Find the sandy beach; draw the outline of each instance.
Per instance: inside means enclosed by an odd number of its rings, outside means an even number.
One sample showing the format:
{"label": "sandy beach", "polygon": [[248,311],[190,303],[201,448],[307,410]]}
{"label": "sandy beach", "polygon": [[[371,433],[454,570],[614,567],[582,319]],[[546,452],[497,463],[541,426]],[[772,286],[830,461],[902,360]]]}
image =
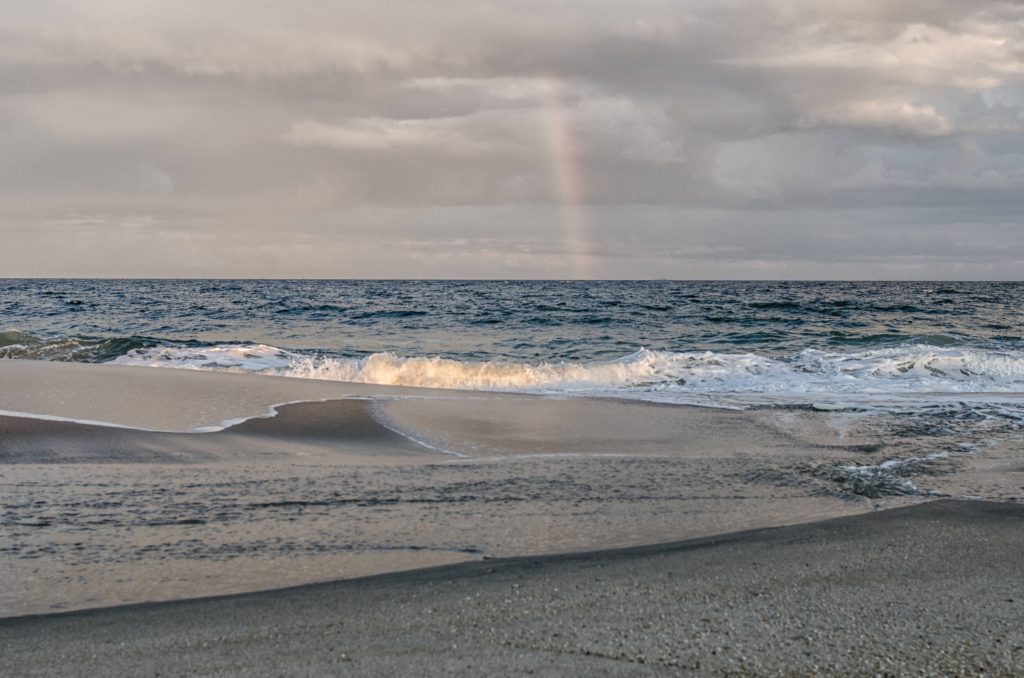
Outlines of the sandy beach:
{"label": "sandy beach", "polygon": [[963,437],[923,436],[890,419],[804,407],[728,410],[611,399],[551,397],[374,386],[239,374],[0,360],[0,491],[5,529],[0,539],[0,570],[11,585],[0,594],[1,637],[8,675],[60,673],[313,674],[329,669],[380,674],[416,670],[635,674],[654,670],[711,672],[920,671],[1011,673],[1021,666],[1020,589],[1022,462],[1013,436],[989,443],[984,455],[935,454],[964,445]]}
{"label": "sandy beach", "polygon": [[1024,587],[1019,564],[1024,548],[1023,509],[1016,505],[948,500],[850,518],[618,551],[488,561],[245,595],[0,620],[5,675],[403,675],[869,675],[1018,675],[1024,668]]}

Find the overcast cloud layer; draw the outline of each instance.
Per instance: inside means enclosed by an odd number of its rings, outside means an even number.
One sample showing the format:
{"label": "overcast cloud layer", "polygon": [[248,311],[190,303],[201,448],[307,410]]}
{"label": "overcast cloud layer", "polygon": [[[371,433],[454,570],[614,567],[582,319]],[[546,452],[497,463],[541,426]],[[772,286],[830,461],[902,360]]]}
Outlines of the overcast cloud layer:
{"label": "overcast cloud layer", "polygon": [[5,276],[878,278],[1021,278],[1024,262],[1024,3],[979,1],[673,0],[522,0],[518,2],[265,0],[200,2],[0,0],[0,277]]}

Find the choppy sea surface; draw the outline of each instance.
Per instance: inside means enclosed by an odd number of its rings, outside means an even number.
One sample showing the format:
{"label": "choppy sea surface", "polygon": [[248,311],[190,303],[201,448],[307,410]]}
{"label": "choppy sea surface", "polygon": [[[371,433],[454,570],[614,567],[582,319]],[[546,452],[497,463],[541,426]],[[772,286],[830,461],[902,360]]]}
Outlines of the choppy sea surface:
{"label": "choppy sea surface", "polygon": [[976,400],[1012,406],[1024,389],[1024,282],[726,282],[620,281],[594,282],[518,281],[154,280],[4,280],[0,282],[0,357],[232,371],[386,384],[628,397],[674,402],[732,406],[796,401],[840,408],[849,404]]}

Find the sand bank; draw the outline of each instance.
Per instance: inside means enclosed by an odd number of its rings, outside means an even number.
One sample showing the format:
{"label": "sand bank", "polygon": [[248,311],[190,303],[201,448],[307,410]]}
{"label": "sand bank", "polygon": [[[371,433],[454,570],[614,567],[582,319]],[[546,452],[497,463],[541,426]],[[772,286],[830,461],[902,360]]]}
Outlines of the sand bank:
{"label": "sand bank", "polygon": [[231,597],[95,610],[89,612],[0,620],[0,639],[6,675],[444,675],[768,675],[787,674],[874,675],[1019,675],[1024,669],[1024,581],[1019,572],[1024,547],[1024,508],[1006,504],[940,501],[908,508],[828,521],[612,552],[489,561]]}

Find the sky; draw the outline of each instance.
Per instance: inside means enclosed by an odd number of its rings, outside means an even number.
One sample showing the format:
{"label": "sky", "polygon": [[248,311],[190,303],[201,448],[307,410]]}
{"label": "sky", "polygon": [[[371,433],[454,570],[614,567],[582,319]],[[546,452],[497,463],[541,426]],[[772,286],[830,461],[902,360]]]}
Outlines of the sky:
{"label": "sky", "polygon": [[223,0],[216,2],[136,0],[0,0],[0,277],[1022,279],[1024,263],[1024,2],[972,0],[750,0],[474,0]]}

